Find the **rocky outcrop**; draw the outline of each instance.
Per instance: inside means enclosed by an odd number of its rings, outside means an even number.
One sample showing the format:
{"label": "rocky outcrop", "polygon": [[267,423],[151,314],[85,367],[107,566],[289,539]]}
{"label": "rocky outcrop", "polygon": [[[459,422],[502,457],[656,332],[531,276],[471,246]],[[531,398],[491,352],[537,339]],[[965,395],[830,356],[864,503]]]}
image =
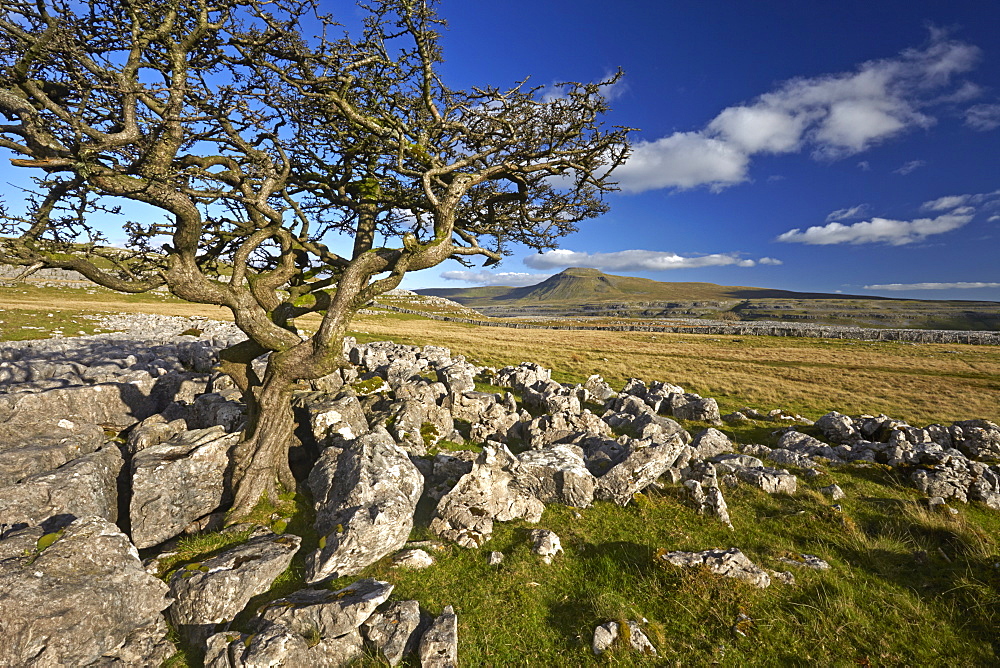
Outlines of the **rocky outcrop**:
{"label": "rocky outcrop", "polygon": [[417,601],[394,601],[371,615],[360,627],[364,639],[392,666],[398,665],[405,655],[417,652],[420,639],[421,614]]}
{"label": "rocky outcrop", "polygon": [[0,487],[0,517],[6,525],[36,525],[51,519],[64,524],[76,518],[98,516],[113,522],[117,520],[118,511],[117,478],[124,462],[118,448],[111,444],[106,444],[100,449],[73,460],[52,471],[31,475],[14,484]]}
{"label": "rocky outcrop", "polygon": [[436,534],[467,548],[478,548],[492,536],[494,521],[509,521],[520,517],[529,522],[538,522],[545,506],[518,482],[520,463],[503,444],[487,444],[473,465],[472,470],[461,478],[452,490],[442,498],[437,507],[431,528]]}
{"label": "rocky outcrop", "polygon": [[0,665],[41,667],[101,665],[116,666],[158,665],[175,650],[166,637],[168,629],[161,613],[170,603],[167,585],[145,572],[129,539],[105,517],[79,517],[55,534],[36,526],[4,534],[0,541]]}
{"label": "rocky outcrop", "polygon": [[419,645],[419,657],[422,668],[456,668],[458,661],[458,638],[457,617],[451,605],[447,605],[441,615],[436,618],[421,638]]}
{"label": "rocky outcrop", "polygon": [[230,451],[239,442],[240,433],[225,433],[223,426],[215,426],[210,428],[180,432],[165,442],[139,451],[132,459],[132,493],[130,512],[133,542],[140,548],[150,547],[180,534],[190,523],[219,508],[224,499],[224,476],[229,463]]}
{"label": "rocky outcrop", "polygon": [[175,600],[169,609],[169,616],[176,629],[190,643],[200,647],[214,632],[217,624],[230,621],[245,608],[251,598],[268,590],[273,582],[289,565],[301,542],[301,538],[293,535],[275,535],[268,532],[202,562],[190,563],[177,570],[169,580],[170,594]]}
{"label": "rocky outcrop", "polygon": [[346,443],[343,449],[326,448],[309,477],[308,484],[315,500],[316,512],[315,529],[322,537],[320,548],[307,557],[307,582],[317,582],[328,578],[351,575],[404,545],[413,526],[413,515],[423,489],[423,477],[406,454],[383,428]]}

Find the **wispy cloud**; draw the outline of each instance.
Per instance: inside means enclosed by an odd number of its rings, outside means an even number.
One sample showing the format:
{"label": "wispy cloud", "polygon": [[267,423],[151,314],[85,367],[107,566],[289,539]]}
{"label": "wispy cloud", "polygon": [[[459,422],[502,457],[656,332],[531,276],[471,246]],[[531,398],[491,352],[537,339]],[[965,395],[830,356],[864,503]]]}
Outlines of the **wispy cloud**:
{"label": "wispy cloud", "polygon": [[559,249],[526,257],[523,261],[525,265],[535,269],[549,269],[571,267],[587,267],[610,271],[657,271],[715,266],[729,266],[752,267],[758,264],[774,265],[781,264],[780,260],[766,257],[756,260],[744,258],[735,253],[683,256],[676,253],[635,249],[608,253],[590,253]]}
{"label": "wispy cloud", "polygon": [[958,289],[1000,288],[1000,283],[996,282],[925,282],[923,283],[912,283],[906,284],[902,283],[882,284],[866,285],[863,289],[872,290],[900,291],[917,290],[935,290]]}
{"label": "wispy cloud", "polygon": [[472,271],[456,270],[443,272],[440,276],[447,280],[464,282],[477,285],[486,286],[498,285],[519,287],[536,284],[550,277],[552,274],[538,274],[515,272],[502,272],[496,273],[485,271]]}
{"label": "wispy cloud", "polygon": [[828,214],[826,218],[826,222],[849,220],[863,217],[867,215],[870,208],[868,204],[863,203],[852,207],[836,210]]}
{"label": "wispy cloud", "polygon": [[928,237],[957,229],[969,223],[979,213],[1000,209],[1000,190],[987,193],[950,195],[921,203],[920,210],[939,215],[908,220],[900,220],[878,217],[848,225],[837,221],[868,214],[864,204],[831,212],[826,218],[826,225],[792,229],[778,236],[775,240],[781,242],[819,245],[881,243],[891,245],[906,245],[922,241]]}
{"label": "wispy cloud", "polygon": [[901,175],[907,175],[920,168],[926,166],[927,162],[923,160],[912,160],[905,163],[894,171],[893,169],[893,173]]}
{"label": "wispy cloud", "polygon": [[935,31],[927,48],[905,50],[896,57],[863,63],[856,71],[809,78],[793,79],[746,103],[724,109],[701,130],[675,133],[659,139],[634,144],[632,157],[615,173],[624,191],[639,192],[659,188],[685,189],[703,185],[717,190],[748,180],[751,157],[762,154],[778,154],[808,151],[817,159],[836,159],[856,154],[908,130],[930,126],[936,121],[928,112],[928,107],[943,100],[963,99],[978,89],[956,79],[974,67],[981,53],[976,46],[946,39],[940,31]]}
{"label": "wispy cloud", "polygon": [[973,106],[966,110],[965,115],[965,124],[972,129],[979,131],[989,131],[1000,128],[1000,104],[979,104]]}
{"label": "wispy cloud", "polygon": [[875,217],[870,220],[849,225],[833,222],[823,226],[814,226],[803,230],[796,228],[779,235],[775,240],[780,242],[818,245],[881,243],[898,246],[922,241],[929,236],[943,233],[962,227],[972,220],[973,216],[971,210],[960,214],[960,210],[933,218],[922,218],[909,221],[904,221]]}

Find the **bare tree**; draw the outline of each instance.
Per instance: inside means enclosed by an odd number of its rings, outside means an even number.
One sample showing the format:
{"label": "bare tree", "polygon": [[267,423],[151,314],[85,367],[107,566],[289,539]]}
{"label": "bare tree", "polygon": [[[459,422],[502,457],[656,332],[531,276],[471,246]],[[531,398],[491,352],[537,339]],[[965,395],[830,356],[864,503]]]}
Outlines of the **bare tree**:
{"label": "bare tree", "polygon": [[[607,107],[601,90],[618,79],[542,89],[526,87],[451,90],[439,78],[438,20],[431,0],[379,0],[369,7],[364,29],[356,38],[345,34],[309,0],[174,0],[165,3],[151,0],[0,0],[0,114],[0,146],[15,154],[13,165],[36,170],[35,188],[23,216],[4,211],[0,262],[73,269],[99,285],[125,292],[143,292],[162,286],[184,300],[227,307],[248,340],[223,351],[221,367],[241,387],[248,409],[248,425],[232,459],[233,519],[246,515],[261,497],[295,485],[287,461],[294,425],[290,401],[295,381],[323,377],[342,364],[342,340],[356,311],[399,283],[406,272],[432,267],[448,259],[497,263],[514,242],[539,250],[552,247],[580,221],[604,213],[603,195],[615,187],[608,175],[626,158],[626,129],[601,125]],[[94,221],[115,215],[121,199],[145,203],[166,214],[161,221],[122,223],[130,236],[129,251],[107,248]],[[302,334],[293,321],[310,312],[322,316],[316,333]],[[263,378],[254,374],[251,361],[270,352]],[[334,240],[347,237],[350,251],[337,253]],[[302,25],[320,28],[320,38],[306,38]]]}

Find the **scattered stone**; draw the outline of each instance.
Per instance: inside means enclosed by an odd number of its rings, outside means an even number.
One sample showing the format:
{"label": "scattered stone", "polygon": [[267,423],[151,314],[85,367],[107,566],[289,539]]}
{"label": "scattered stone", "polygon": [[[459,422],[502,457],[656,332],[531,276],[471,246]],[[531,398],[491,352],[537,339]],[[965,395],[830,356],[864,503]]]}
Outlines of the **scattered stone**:
{"label": "scattered stone", "polygon": [[538,529],[531,532],[530,537],[532,544],[532,552],[542,557],[543,562],[550,565],[555,555],[564,552],[558,535],[551,531],[542,529]]}
{"label": "scattered stone", "polygon": [[754,564],[737,548],[730,548],[726,550],[714,549],[701,552],[666,551],[662,549],[657,552],[655,559],[657,563],[666,564],[682,567],[694,567],[705,566],[713,573],[721,576],[742,579],[759,588],[767,588],[770,583],[770,577],[764,570]]}
{"label": "scattered stone", "polygon": [[673,466],[686,447],[680,436],[674,436],[665,441],[636,449],[622,461],[614,466],[598,479],[595,489],[595,499],[610,500],[624,507],[630,502],[635,494],[642,491]]}
{"label": "scattered stone", "polygon": [[432,566],[435,562],[432,556],[422,549],[407,549],[394,556],[392,566],[395,568],[401,568],[413,570],[420,570]]}
{"label": "scattered stone", "polygon": [[708,459],[724,453],[733,452],[734,446],[728,437],[722,432],[713,428],[708,428],[695,436],[691,443],[691,447],[695,450],[694,456],[699,459]]}
{"label": "scattered stone", "polygon": [[769,569],[765,569],[773,581],[776,581],[784,585],[790,586],[794,586],[796,582],[794,575],[789,571],[776,571]]}
{"label": "scattered stone", "polygon": [[589,507],[593,503],[595,484],[595,478],[586,467],[582,449],[577,445],[560,444],[541,450],[529,450],[519,456],[520,462],[518,480],[526,491],[545,503],[555,502],[581,508]]}
{"label": "scattered stone", "polygon": [[817,570],[829,570],[830,566],[827,562],[814,555],[804,554],[800,554],[789,557],[778,557],[778,561],[788,564],[800,567],[805,567]]}
{"label": "scattered stone", "polygon": [[229,462],[229,452],[240,440],[240,433],[226,433],[222,425],[209,428],[180,432],[166,442],[143,449],[136,453],[132,461],[132,498],[130,504],[130,512],[133,541],[139,549],[156,545],[179,534],[192,522],[216,510],[224,502],[224,478]]}
{"label": "scattered stone", "polygon": [[0,487],[16,483],[32,475],[52,471],[77,458],[95,451],[105,443],[104,431],[96,424],[82,423],[64,419],[41,418],[38,423],[22,424],[12,424],[0,423]]}
{"label": "scattered stone", "polygon": [[845,498],[846,494],[844,492],[837,484],[833,484],[828,486],[820,488],[819,491],[830,498],[835,501]]}
{"label": "scattered stone", "polygon": [[117,478],[123,464],[121,453],[113,444],[106,444],[98,450],[73,460],[52,471],[31,475],[14,484],[0,487],[0,523],[8,525],[36,525],[53,518],[63,525],[77,518],[98,516],[113,522],[117,520],[118,508]]}
{"label": "scattered stone", "polygon": [[[592,642],[592,650],[595,655],[599,656],[612,647],[619,637],[620,631],[620,626],[618,622],[612,621],[599,626],[595,630]],[[629,631],[629,646],[633,650],[649,656],[657,656],[656,649],[642,630],[638,622],[629,619],[628,623]]]}
{"label": "scattered stone", "polygon": [[319,548],[307,557],[307,581],[313,583],[332,577],[352,575],[386,555],[400,549],[405,543],[413,526],[413,515],[423,489],[423,477],[404,451],[395,444],[385,429],[377,429],[353,441],[343,449],[326,448],[310,474],[307,483],[315,499],[316,511],[315,529],[322,537]]}
{"label": "scattered stone", "polygon": [[462,477],[451,491],[440,500],[430,527],[437,535],[467,548],[478,548],[489,539],[492,534],[494,521],[509,521],[520,517],[531,523],[538,522],[544,509],[544,504],[528,492],[517,482],[520,463],[503,444],[486,444],[475,462],[471,471]]}
{"label": "scattered stone", "polygon": [[491,566],[495,566],[501,564],[504,558],[503,553],[498,551],[492,551],[487,554],[487,564]]}
{"label": "scattered stone", "polygon": [[286,627],[303,637],[337,638],[356,631],[389,596],[394,587],[391,583],[366,578],[338,591],[323,589],[303,589],[288,596],[271,602],[259,610],[255,624],[276,623]]}

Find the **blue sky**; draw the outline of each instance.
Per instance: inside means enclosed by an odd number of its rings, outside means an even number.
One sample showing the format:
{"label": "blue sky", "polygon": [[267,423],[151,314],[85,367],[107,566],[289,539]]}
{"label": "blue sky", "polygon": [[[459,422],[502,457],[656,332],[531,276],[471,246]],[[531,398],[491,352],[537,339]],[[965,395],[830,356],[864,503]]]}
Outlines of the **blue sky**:
{"label": "blue sky", "polygon": [[[563,240],[561,250],[540,255],[522,247],[497,267],[469,270],[454,262],[406,276],[403,288],[531,284],[570,266],[592,266],[609,273],[673,281],[697,281],[798,290],[935,299],[1000,300],[1000,67],[1000,3],[995,0],[842,0],[838,2],[702,0],[666,1],[524,0],[487,3],[464,0],[443,0],[438,8],[450,27],[443,35],[443,77],[451,87],[508,86],[529,75],[531,85],[600,80],[621,66],[626,76],[611,92],[613,108],[607,122],[635,127],[633,157],[617,174],[623,191],[610,196],[611,211]],[[23,183],[27,173],[0,162],[0,183]],[[341,0],[326,3],[332,11],[359,12]],[[108,230],[111,243],[122,243],[122,233]]]}
{"label": "blue sky", "polygon": [[607,3],[590,0],[512,0],[502,3],[444,1],[439,9],[450,25],[443,38],[445,79],[451,86],[506,85],[530,74],[532,84],[547,85],[563,80],[597,80],[620,66],[626,77],[613,91],[612,123],[637,127],[633,157],[618,174],[623,191],[610,197],[611,213],[581,225],[581,231],[562,240],[562,250],[539,255],[523,248],[490,272],[448,264],[406,277],[404,288],[533,283],[568,266],[593,266],[610,273],[673,281],[699,281],[800,290],[937,299],[1000,299],[1000,88],[1000,2],[895,2],[708,1]]}

